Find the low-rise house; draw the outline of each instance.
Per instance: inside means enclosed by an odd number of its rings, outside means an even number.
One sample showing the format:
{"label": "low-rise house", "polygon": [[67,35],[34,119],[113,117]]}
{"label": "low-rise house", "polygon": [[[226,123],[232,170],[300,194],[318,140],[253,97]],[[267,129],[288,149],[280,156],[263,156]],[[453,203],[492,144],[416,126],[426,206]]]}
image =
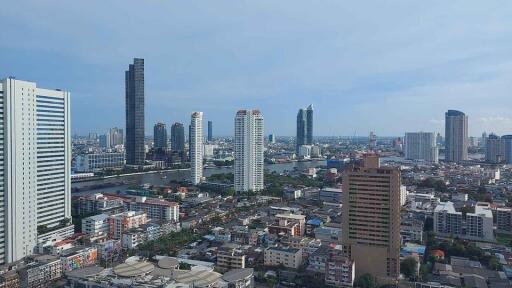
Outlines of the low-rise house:
{"label": "low-rise house", "polygon": [[228,244],[223,246],[222,246],[217,249],[217,267],[221,270],[226,271],[232,269],[238,269],[245,268],[245,264],[246,256],[244,252],[239,245]]}
{"label": "low-rise house", "polygon": [[277,266],[282,265],[288,268],[298,269],[302,263],[302,249],[282,247],[270,247],[265,250],[264,257],[264,265],[269,266]]}

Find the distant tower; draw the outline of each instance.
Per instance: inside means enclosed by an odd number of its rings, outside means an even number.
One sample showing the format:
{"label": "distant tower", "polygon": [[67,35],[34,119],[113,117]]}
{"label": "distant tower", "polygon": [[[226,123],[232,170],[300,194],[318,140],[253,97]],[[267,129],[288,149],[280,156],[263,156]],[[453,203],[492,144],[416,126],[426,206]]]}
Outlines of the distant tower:
{"label": "distant tower", "polygon": [[212,121],[208,121],[208,133],[207,140],[208,142],[212,142],[213,138],[213,125]]}
{"label": "distant tower", "polygon": [[191,168],[191,180],[194,185],[200,184],[203,176],[203,128],[202,126],[203,112],[193,112],[191,116],[191,122],[189,131],[190,135],[189,144]]}
{"label": "distant tower", "polygon": [[368,147],[368,151],[375,151],[376,147],[377,136],[375,135],[373,131],[371,131],[369,135]]}
{"label": "distant tower", "polygon": [[438,163],[438,151],[435,134],[431,132],[407,132],[404,137],[405,145],[405,158],[413,160],[420,160],[431,163]]}
{"label": "distant tower", "polygon": [[493,133],[491,133],[487,138],[486,143],[486,147],[485,152],[486,150],[485,158],[486,162],[492,163],[497,164],[495,163],[499,163],[504,159],[503,155],[502,142],[500,137]]}
{"label": "distant tower", "polygon": [[275,134],[269,134],[268,142],[271,144],[277,143],[276,142],[276,138]]}
{"label": "distant tower", "polygon": [[145,160],[144,133],[144,59],[135,58],[134,63],[129,65],[129,69],[125,73],[126,99],[126,164],[139,166],[144,165]]}
{"label": "distant tower", "polygon": [[114,147],[118,145],[123,145],[124,143],[123,129],[122,129],[115,127],[110,129],[110,139],[111,137],[110,143],[112,147]]}
{"label": "distant tower", "polygon": [[235,128],[234,151],[235,158],[234,167],[234,179],[235,191],[239,192],[258,191],[264,188],[264,177],[263,134],[263,116],[259,110],[239,110],[235,117]]}
{"label": "distant tower", "polygon": [[462,112],[455,110],[448,110],[445,114],[445,157],[446,161],[453,162],[458,162],[468,160],[468,117]]}
{"label": "distant tower", "polygon": [[171,127],[171,150],[176,151],[184,151],[185,149],[185,140],[184,127],[182,123],[175,122]]}
{"label": "distant tower", "polygon": [[160,151],[164,151],[166,150],[168,145],[167,142],[168,142],[166,125],[163,123],[158,123],[154,125],[154,148]]}
{"label": "distant tower", "polygon": [[504,160],[506,164],[512,164],[512,135],[505,135],[501,137],[502,141],[503,151],[503,160]]}
{"label": "distant tower", "polygon": [[305,110],[300,108],[297,115],[296,124],[296,153],[299,153],[300,146],[305,145],[313,145],[313,108],[311,104]]}

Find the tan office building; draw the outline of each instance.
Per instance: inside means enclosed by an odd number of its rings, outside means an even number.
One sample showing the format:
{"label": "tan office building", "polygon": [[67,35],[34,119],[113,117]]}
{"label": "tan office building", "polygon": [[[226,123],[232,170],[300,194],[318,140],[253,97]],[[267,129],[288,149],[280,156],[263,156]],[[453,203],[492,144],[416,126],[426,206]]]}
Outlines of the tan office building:
{"label": "tan office building", "polygon": [[399,168],[389,167],[380,167],[378,155],[365,155],[364,164],[359,166],[347,167],[343,174],[342,242],[344,255],[355,262],[356,277],[369,273],[376,277],[379,284],[394,282],[399,276],[400,257],[400,189],[401,181]]}

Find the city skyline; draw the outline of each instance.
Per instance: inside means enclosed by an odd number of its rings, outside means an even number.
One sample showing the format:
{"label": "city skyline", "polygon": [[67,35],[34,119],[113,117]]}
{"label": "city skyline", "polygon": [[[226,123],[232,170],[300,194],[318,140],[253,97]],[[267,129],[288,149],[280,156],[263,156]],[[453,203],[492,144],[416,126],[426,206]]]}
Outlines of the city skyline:
{"label": "city skyline", "polygon": [[[61,88],[74,94],[72,132],[83,135],[90,131],[103,133],[113,126],[124,127],[122,71],[133,57],[146,59],[146,110],[154,112],[146,118],[145,129],[150,132],[154,123],[187,122],[191,111],[204,111],[216,125],[216,135],[233,135],[230,115],[242,107],[258,108],[265,113],[268,131],[274,131],[278,135],[294,135],[295,127],[294,115],[299,106],[288,103],[312,103],[318,111],[317,123],[350,123],[350,125],[318,125],[315,135],[367,135],[369,130],[381,135],[402,135],[404,131],[433,131],[443,133],[443,112],[450,109],[463,110],[470,118],[469,135],[480,135],[483,130],[505,135],[512,121],[507,108],[512,105],[509,89],[512,61],[509,54],[511,29],[510,18],[505,11],[508,1],[493,5],[432,3],[419,9],[413,4],[398,4],[375,7],[369,15],[363,4],[329,3],[323,6],[285,1],[281,3],[217,3],[218,7],[229,5],[232,9],[217,9],[206,3],[199,5],[175,2],[143,6],[109,4],[101,12],[89,5],[59,3],[59,6],[31,2],[31,11],[21,14],[15,13],[23,3],[13,3],[0,11],[0,24],[12,28],[4,32],[10,41],[0,44],[0,60],[5,72],[20,79],[36,81],[45,87]],[[123,16],[136,9],[144,10],[139,25],[133,25]],[[140,43],[131,42],[133,33],[145,35]],[[161,40],[162,33],[170,36],[160,45],[146,45]],[[34,15],[50,15],[41,21],[31,21]],[[53,34],[52,42],[39,36]],[[389,124],[403,122],[402,128]],[[359,116],[362,121],[350,121]],[[466,21],[475,17],[480,21]],[[265,24],[255,19],[266,19]],[[54,71],[50,77],[47,69]]]}

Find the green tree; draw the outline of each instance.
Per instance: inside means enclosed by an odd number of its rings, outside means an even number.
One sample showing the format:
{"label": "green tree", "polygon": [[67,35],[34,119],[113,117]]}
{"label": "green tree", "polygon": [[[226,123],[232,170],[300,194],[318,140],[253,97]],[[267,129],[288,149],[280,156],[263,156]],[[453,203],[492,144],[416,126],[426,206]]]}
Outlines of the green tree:
{"label": "green tree", "polygon": [[376,287],[376,283],[375,279],[371,274],[367,273],[362,275],[357,279],[356,284],[357,287],[366,288],[372,288]]}
{"label": "green tree", "polygon": [[400,264],[400,269],[401,273],[405,275],[406,277],[410,279],[414,277],[416,275],[417,267],[417,262],[415,258],[411,257],[406,257]]}

